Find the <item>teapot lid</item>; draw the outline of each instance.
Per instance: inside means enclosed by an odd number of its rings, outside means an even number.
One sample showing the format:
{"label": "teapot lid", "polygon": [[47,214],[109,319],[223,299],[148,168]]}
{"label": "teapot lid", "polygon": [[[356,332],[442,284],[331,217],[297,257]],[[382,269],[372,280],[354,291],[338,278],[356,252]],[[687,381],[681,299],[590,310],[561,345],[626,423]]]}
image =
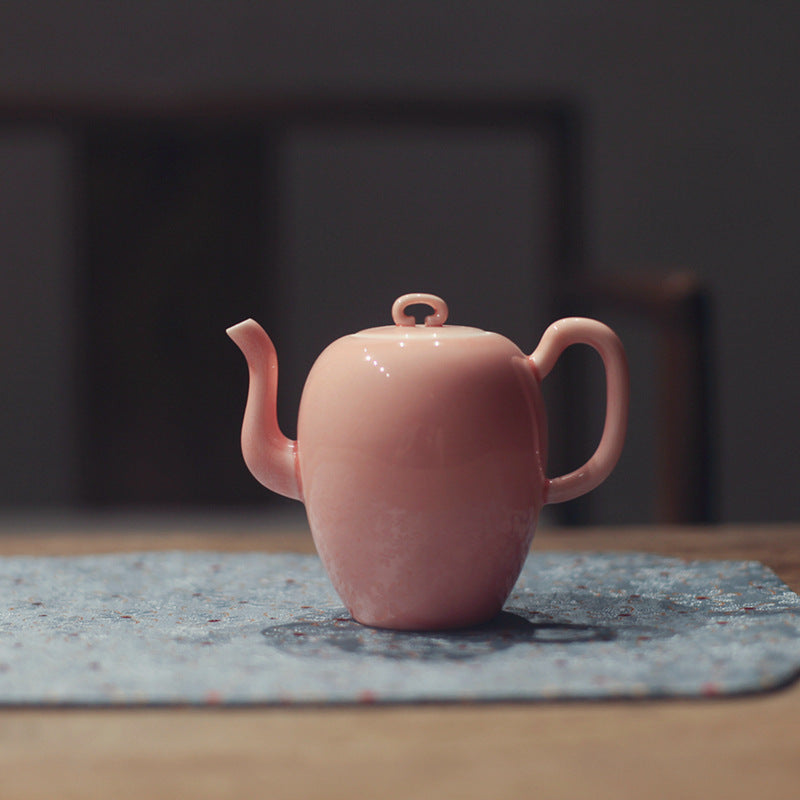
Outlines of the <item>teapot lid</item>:
{"label": "teapot lid", "polygon": [[[424,293],[410,293],[397,298],[393,304],[391,312],[395,325],[369,328],[352,335],[359,337],[373,337],[397,339],[418,339],[465,338],[463,337],[485,335],[487,332],[477,328],[444,324],[448,316],[448,306],[443,299],[435,295]],[[406,314],[406,307],[419,304],[428,305],[433,309],[433,313],[425,317],[424,324],[417,325],[413,316]]]}

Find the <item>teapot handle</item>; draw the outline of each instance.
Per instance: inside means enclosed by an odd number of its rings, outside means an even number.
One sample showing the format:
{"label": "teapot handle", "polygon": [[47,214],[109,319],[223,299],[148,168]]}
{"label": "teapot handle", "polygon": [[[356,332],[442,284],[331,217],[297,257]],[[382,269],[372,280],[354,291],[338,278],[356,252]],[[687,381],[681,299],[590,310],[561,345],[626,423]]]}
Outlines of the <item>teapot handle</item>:
{"label": "teapot handle", "polygon": [[565,475],[546,480],[544,498],[544,503],[557,503],[573,499],[594,489],[608,477],[620,457],[625,437],[629,399],[629,374],[627,360],[621,341],[609,327],[593,319],[574,317],[560,320],[549,326],[529,360],[539,381],[547,376],[564,350],[574,344],[587,344],[596,350],[602,358],[606,375],[606,412],[603,433],[596,451],[583,466]]}

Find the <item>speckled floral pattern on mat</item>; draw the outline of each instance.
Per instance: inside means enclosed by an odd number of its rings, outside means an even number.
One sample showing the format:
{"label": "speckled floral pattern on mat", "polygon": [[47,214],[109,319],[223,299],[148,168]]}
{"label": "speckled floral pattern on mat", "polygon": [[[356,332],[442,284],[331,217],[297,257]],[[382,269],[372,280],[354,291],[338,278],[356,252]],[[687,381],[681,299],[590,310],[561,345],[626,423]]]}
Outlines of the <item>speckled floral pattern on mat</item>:
{"label": "speckled floral pattern on mat", "polygon": [[483,627],[447,633],[400,633],[370,629],[353,622],[334,593],[317,557],[291,554],[156,552],[74,557],[0,557],[0,704],[229,704],[472,701],[724,695],[777,688],[793,680],[800,670],[800,599],[763,565],[753,562],[689,561],[644,554],[532,554],[502,615]]}

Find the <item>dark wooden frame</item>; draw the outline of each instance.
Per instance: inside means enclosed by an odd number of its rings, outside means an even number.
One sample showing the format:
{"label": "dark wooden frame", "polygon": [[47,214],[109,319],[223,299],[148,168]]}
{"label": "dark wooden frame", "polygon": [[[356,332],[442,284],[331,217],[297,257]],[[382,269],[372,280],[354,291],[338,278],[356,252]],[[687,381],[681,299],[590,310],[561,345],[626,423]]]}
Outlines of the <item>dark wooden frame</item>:
{"label": "dark wooden frame", "polygon": [[[95,152],[103,134],[135,129],[144,136],[164,131],[203,132],[211,136],[230,130],[250,131],[263,142],[260,167],[277,176],[270,184],[271,194],[259,198],[267,232],[264,264],[274,263],[278,256],[282,185],[280,179],[282,147],[294,130],[305,127],[317,129],[479,129],[526,132],[546,147],[547,260],[552,269],[546,289],[551,296],[553,316],[574,312],[574,308],[606,306],[630,311],[657,327],[661,343],[658,426],[661,445],[658,472],[658,520],[697,523],[713,519],[711,483],[713,456],[710,407],[710,368],[707,294],[696,284],[674,291],[670,284],[586,273],[584,235],[583,115],[578,105],[566,98],[519,95],[456,96],[431,93],[407,94],[290,95],[189,98],[130,97],[113,101],[90,98],[0,97],[0,125],[44,127],[59,130],[73,142],[78,180],[77,206],[84,209],[78,220],[84,232],[90,231],[95,210],[87,206],[87,188]],[[93,344],[104,321],[98,305],[83,298],[84,401],[83,438],[86,443],[83,480],[85,501],[104,502],[90,488],[104,468],[95,445],[107,433],[97,427],[98,412],[92,402],[102,381]],[[560,378],[569,422],[556,431],[565,465],[578,464],[585,458],[586,436],[581,427],[582,375],[575,369]],[[578,501],[561,507],[562,521],[576,523],[592,521],[588,503]],[[92,251],[92,233],[78,238],[84,257]]]}

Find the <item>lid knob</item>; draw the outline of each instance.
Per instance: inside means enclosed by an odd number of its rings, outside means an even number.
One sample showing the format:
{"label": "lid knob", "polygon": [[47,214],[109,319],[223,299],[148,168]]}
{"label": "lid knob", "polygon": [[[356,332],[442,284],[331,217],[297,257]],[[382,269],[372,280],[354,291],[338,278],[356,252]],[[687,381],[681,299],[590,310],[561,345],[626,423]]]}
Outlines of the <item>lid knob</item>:
{"label": "lid knob", "polygon": [[423,293],[411,293],[399,297],[392,306],[392,318],[397,326],[415,326],[415,317],[405,314],[405,310],[409,305],[421,304],[428,305],[433,309],[434,313],[426,317],[424,322],[425,326],[443,326],[448,316],[448,307],[444,300],[435,295]]}

